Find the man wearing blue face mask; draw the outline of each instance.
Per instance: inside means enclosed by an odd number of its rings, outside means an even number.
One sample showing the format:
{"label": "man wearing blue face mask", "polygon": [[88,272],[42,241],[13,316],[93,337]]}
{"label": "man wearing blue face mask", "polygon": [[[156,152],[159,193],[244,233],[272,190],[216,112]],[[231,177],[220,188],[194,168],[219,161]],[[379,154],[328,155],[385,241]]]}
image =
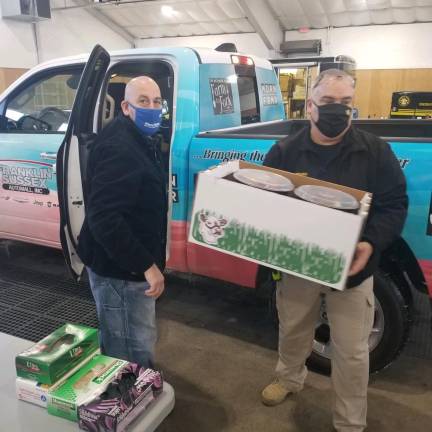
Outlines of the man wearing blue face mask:
{"label": "man wearing blue face mask", "polygon": [[[152,136],[159,131],[162,114],[162,99],[160,94],[160,90],[156,83],[149,77],[139,77],[130,81],[126,87],[125,92],[125,99],[122,103],[122,108],[124,115],[130,118],[141,132],[147,137]],[[144,87],[147,91],[139,91]]]}
{"label": "man wearing blue face mask", "polygon": [[159,129],[162,111],[162,101],[159,87],[151,77],[142,76],[132,79],[125,88],[125,97],[121,104],[122,113],[103,129],[91,149],[87,169],[87,182],[86,217],[79,237],[78,253],[87,268],[92,291],[96,304],[99,322],[101,350],[106,355],[124,359],[149,367],[153,366],[153,355],[156,338],[155,301],[164,291],[164,276],[168,204],[167,200],[166,175],[161,163],[159,141],[155,136]]}
{"label": "man wearing blue face mask", "polygon": [[321,299],[325,297],[326,313],[331,331],[331,344],[332,384],[334,392],[333,425],[337,432],[363,432],[366,426],[367,394],[369,371],[369,351],[368,342],[374,320],[373,274],[377,269],[381,252],[389,246],[401,233],[407,212],[406,182],[398,161],[387,143],[375,136],[351,126],[351,116],[354,94],[354,79],[341,70],[332,69],[321,73],[315,82],[307,106],[311,124],[272,147],[263,164],[268,166],[292,172],[301,172],[316,178],[371,192],[373,196],[371,211],[351,265],[347,286],[344,291],[335,291],[321,285],[285,273],[277,285],[276,297],[279,320],[279,356],[274,381],[262,391],[262,402],[267,405],[278,405],[291,393],[299,392],[303,387],[307,372],[305,362],[312,350],[315,328],[320,316]]}

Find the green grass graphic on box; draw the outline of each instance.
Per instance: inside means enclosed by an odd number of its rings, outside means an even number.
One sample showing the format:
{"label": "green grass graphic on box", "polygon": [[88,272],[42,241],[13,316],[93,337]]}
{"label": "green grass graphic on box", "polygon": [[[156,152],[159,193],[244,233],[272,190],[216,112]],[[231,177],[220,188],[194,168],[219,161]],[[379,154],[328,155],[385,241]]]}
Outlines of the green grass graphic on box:
{"label": "green grass graphic on box", "polygon": [[306,243],[297,239],[292,239],[285,236],[272,233],[266,230],[259,230],[254,227],[245,224],[235,219],[229,220],[223,216],[207,210],[202,210],[194,215],[192,230],[192,236],[199,242],[208,244],[200,233],[200,213],[220,219],[224,219],[229,222],[224,228],[224,235],[217,240],[217,244],[211,244],[216,248],[244,256],[316,279],[328,283],[336,284],[340,281],[345,264],[345,258],[342,254],[330,249],[324,249],[314,243]]}

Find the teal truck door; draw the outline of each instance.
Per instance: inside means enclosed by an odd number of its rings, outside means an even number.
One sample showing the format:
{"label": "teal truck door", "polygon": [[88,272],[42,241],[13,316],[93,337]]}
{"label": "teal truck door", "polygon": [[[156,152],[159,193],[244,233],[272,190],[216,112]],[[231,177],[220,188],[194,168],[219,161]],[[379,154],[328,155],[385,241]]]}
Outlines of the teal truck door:
{"label": "teal truck door", "polygon": [[64,136],[82,69],[81,65],[59,67],[40,72],[31,76],[4,99],[0,104],[0,237],[9,238],[59,247],[58,223],[59,215],[56,180],[56,155]]}

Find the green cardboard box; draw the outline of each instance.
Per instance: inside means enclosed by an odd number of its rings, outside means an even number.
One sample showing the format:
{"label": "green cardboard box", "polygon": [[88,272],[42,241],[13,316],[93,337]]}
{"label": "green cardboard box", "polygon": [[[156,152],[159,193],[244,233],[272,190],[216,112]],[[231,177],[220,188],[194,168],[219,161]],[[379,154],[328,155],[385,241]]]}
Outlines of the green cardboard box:
{"label": "green cardboard box", "polygon": [[129,363],[126,361],[102,355],[95,355],[92,359],[70,377],[61,385],[48,393],[48,400],[47,409],[50,414],[65,418],[74,421],[78,420],[77,410],[78,406],[92,399],[104,391],[109,384],[115,377],[118,371]]}
{"label": "green cardboard box", "polygon": [[17,376],[23,378],[33,380],[43,384],[53,384],[86,358],[93,354],[99,347],[97,329],[81,325],[67,323],[16,357],[16,364]]}

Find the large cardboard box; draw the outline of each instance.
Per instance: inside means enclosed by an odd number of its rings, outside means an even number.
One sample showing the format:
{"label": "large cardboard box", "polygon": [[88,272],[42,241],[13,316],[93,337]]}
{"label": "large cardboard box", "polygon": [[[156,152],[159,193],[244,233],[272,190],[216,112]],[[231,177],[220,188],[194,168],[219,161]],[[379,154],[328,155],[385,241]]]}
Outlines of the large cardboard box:
{"label": "large cardboard box", "polygon": [[[239,161],[231,161],[210,169],[199,174],[191,218],[189,241],[213,249],[313,281],[340,290],[344,289],[349,269],[371,202],[371,194],[366,192],[322,181],[305,176]],[[253,187],[230,180],[229,176],[240,168],[247,168],[275,172],[289,179],[297,187],[306,184],[331,187],[349,193],[360,202],[357,213],[350,213],[301,200],[290,195],[284,195]],[[208,230],[213,230],[214,235],[207,235]]]}
{"label": "large cardboard box", "polygon": [[33,380],[43,384],[51,385],[55,383],[69,371],[95,352],[99,348],[98,333],[97,329],[81,325],[67,323],[16,357],[16,366],[17,376],[23,378]]}

